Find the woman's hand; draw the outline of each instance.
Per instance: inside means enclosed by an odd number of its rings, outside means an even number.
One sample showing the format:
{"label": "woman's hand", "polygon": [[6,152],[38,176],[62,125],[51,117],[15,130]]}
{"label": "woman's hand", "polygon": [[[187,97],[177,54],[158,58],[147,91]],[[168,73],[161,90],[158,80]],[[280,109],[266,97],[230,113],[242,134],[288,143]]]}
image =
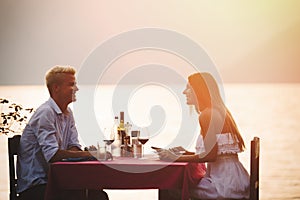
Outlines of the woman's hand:
{"label": "woman's hand", "polygon": [[158,152],[158,154],[161,160],[168,161],[175,161],[180,157],[171,151],[169,150],[162,150]]}
{"label": "woman's hand", "polygon": [[188,151],[181,146],[177,146],[177,147],[170,148],[169,150],[177,155],[181,155],[186,153]]}

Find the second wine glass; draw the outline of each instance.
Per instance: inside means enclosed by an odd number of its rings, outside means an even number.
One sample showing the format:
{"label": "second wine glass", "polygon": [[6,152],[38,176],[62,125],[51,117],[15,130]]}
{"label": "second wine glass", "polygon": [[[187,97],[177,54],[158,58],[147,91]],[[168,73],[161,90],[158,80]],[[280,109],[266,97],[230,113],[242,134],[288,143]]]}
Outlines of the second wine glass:
{"label": "second wine glass", "polygon": [[149,132],[147,127],[142,127],[139,132],[138,136],[137,140],[138,138],[138,140],[142,145],[142,156],[143,158],[145,154],[144,151],[144,145],[148,142],[149,138]]}

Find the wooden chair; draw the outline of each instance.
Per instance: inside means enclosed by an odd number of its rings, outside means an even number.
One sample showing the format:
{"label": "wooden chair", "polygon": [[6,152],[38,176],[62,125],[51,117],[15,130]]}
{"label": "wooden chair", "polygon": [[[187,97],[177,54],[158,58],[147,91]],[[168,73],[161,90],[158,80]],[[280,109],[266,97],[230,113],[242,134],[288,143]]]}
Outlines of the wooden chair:
{"label": "wooden chair", "polygon": [[254,137],[252,141],[251,142],[251,147],[250,172],[250,200],[258,200],[259,198],[259,166],[260,148],[260,140],[258,137]]}
{"label": "wooden chair", "polygon": [[16,135],[11,138],[8,138],[8,147],[9,165],[9,170],[10,188],[10,196],[9,194],[10,200],[16,200],[18,199],[18,195],[16,191],[17,183],[16,170],[15,164],[17,160],[17,156],[18,150],[19,145],[21,136],[20,135]]}

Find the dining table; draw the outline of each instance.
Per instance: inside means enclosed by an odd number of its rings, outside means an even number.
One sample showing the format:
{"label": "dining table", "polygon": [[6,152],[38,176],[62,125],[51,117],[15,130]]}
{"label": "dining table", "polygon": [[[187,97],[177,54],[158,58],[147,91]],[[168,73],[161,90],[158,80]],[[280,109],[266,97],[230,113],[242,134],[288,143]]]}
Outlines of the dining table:
{"label": "dining table", "polygon": [[183,162],[168,162],[159,160],[156,156],[149,156],[141,158],[123,157],[114,157],[114,160],[100,161],[62,162],[56,162],[49,165],[48,180],[46,191],[46,200],[55,200],[60,193],[65,190],[87,190],[110,189],[158,189],[159,193],[158,198],[163,200],[163,193],[168,190],[177,190],[181,191],[181,199],[185,200],[189,199],[189,188],[191,185],[189,178],[191,174],[189,163]]}

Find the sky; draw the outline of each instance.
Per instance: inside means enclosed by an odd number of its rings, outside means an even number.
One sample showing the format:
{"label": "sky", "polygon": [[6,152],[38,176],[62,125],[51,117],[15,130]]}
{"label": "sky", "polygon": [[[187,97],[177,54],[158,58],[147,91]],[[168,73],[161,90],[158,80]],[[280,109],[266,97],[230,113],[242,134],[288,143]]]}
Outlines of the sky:
{"label": "sky", "polygon": [[[300,56],[296,55],[300,53],[300,1],[294,0],[280,0],[250,1],[230,0],[210,1],[192,0],[188,1],[170,0],[131,0],[118,1],[90,0],[86,1],[74,0],[56,0],[50,1],[28,0],[24,1],[12,0],[0,0],[0,85],[29,85],[44,84],[44,73],[51,67],[58,64],[65,65],[71,65],[79,70],[94,51],[105,42],[118,35],[134,30],[152,27],[164,30],[170,30],[187,37],[203,48],[214,64],[224,82],[300,82]],[[118,60],[119,67],[123,66],[121,60],[132,59],[127,63],[136,63],[141,64],[150,62],[147,50],[142,56],[139,51],[136,56],[130,55],[124,55]],[[184,65],[182,61],[178,61],[178,55],[173,55],[173,62],[167,63],[170,68]],[[165,52],[156,57],[156,63],[165,63]],[[110,71],[112,76],[119,70],[117,65],[114,70]],[[148,40],[153,40],[150,35]]]}

